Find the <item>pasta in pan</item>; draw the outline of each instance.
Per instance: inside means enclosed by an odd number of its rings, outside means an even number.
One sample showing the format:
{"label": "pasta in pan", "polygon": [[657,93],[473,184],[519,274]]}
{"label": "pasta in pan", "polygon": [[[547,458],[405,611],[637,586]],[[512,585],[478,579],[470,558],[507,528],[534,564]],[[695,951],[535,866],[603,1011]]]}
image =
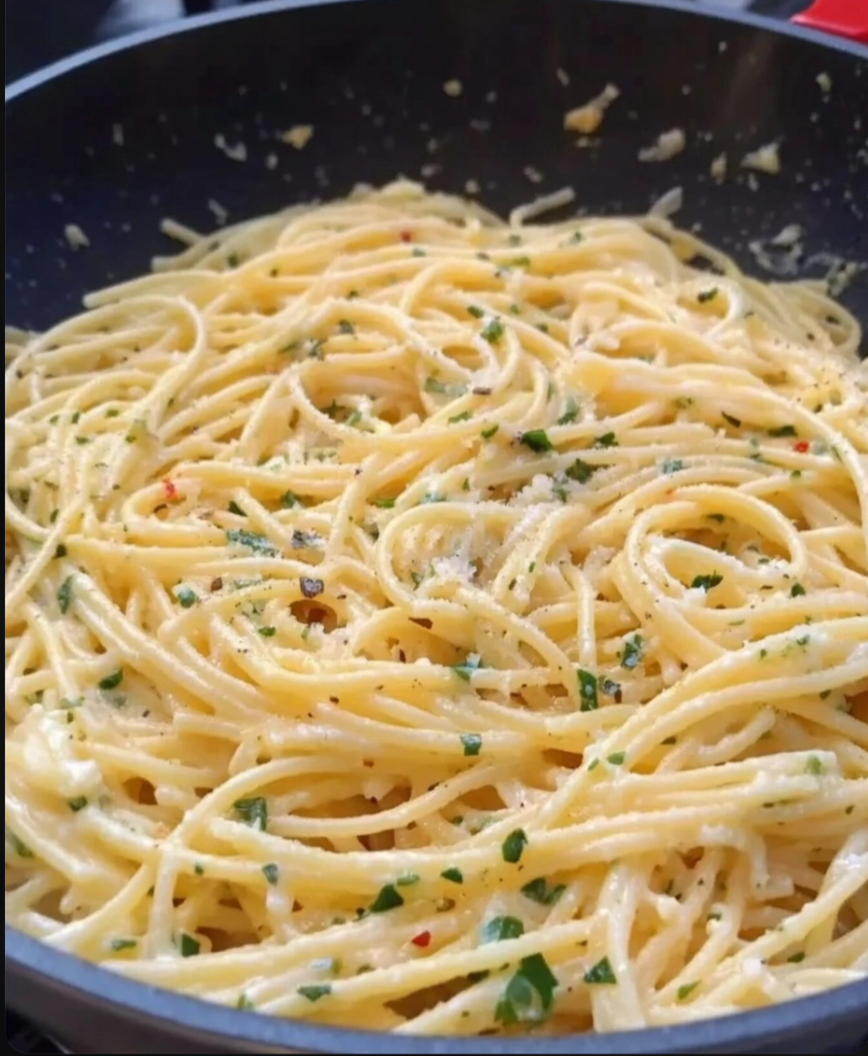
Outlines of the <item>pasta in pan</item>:
{"label": "pasta in pan", "polygon": [[857,323],[812,285],[768,285],[746,278],[729,259],[657,217],[543,223],[530,207],[503,222],[469,203],[403,183],[224,229],[209,239],[170,224],[189,247],[146,277],[91,295],[85,312],[39,335],[6,336],[6,922],[127,976],[223,1003],[340,1025],[413,1033],[566,1032],[676,1023],[816,993],[868,974],[868,385]]}

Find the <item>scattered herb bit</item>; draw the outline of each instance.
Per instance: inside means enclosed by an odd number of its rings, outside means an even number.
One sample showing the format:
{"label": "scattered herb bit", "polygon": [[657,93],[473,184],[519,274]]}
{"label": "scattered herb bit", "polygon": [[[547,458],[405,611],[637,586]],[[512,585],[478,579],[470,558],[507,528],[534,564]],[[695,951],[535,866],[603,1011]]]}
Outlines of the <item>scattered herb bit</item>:
{"label": "scattered herb bit", "polygon": [[593,475],[600,467],[590,465],[581,459],[577,459],[566,469],[565,473],[568,478],[582,484],[587,483]]}
{"label": "scattered herb bit", "polygon": [[66,545],[61,543],[57,545],[54,555],[55,559],[59,559],[67,556],[68,552]]}
{"label": "scattered herb bit", "polygon": [[488,322],[481,332],[481,336],[490,343],[494,343],[498,341],[503,337],[505,330],[503,323],[497,317]]}
{"label": "scattered herb bit", "polygon": [[233,806],[235,811],[241,821],[250,826],[261,831],[266,831],[268,822],[268,809],[267,800],[263,797],[253,797],[237,800]]}
{"label": "scattered herb bit", "polygon": [[196,876],[200,876],[204,875],[205,871],[205,867],[200,863],[198,862],[194,864],[194,873]]}
{"label": "scattered herb bit", "polygon": [[487,440],[492,438],[498,431],[500,425],[496,424],[492,426],[483,430],[480,434],[482,438]]}
{"label": "scattered herb bit", "polygon": [[236,1008],[240,1010],[251,1011],[255,1009],[254,1003],[248,998],[246,994],[243,993],[239,995],[236,1004]]}
{"label": "scattered herb bit", "polygon": [[448,418],[448,424],[458,423],[459,422],[469,420],[472,416],[471,411],[467,410],[458,414]]}
{"label": "scattered herb bit", "polygon": [[115,952],[120,952],[126,950],[132,949],[137,947],[137,940],[133,939],[116,939],[111,941],[110,945],[110,949]]}
{"label": "scattered herb bit", "polygon": [[69,610],[72,600],[73,577],[70,576],[66,578],[58,589],[56,596],[60,612],[65,615]]}
{"label": "scattered herb bit", "polygon": [[195,592],[190,587],[181,587],[176,593],[176,599],[183,609],[189,608],[196,604],[199,599]]}
{"label": "scattered herb bit", "polygon": [[84,795],[67,800],[67,803],[70,809],[74,812],[78,812],[85,808],[88,804],[88,799]]}
{"label": "scattered herb bit", "polygon": [[794,598],[800,596],[804,596],[806,592],[805,588],[799,583],[794,583],[791,588],[790,593],[790,597]]}
{"label": "scattered herb bit", "polygon": [[662,474],[672,474],[682,470],[686,467],[682,459],[666,459],[660,466]]}
{"label": "scattered herb bit", "polygon": [[404,904],[404,900],[393,884],[386,884],[379,892],[369,908],[370,913],[382,913],[399,907]]}
{"label": "scattered herb bit", "polygon": [[557,420],[556,424],[561,425],[569,424],[573,423],[577,420],[580,408],[578,401],[574,397],[570,396],[566,402],[564,411]]}
{"label": "scattered herb bit", "polygon": [[805,766],[805,772],[812,775],[818,776],[825,773],[825,767],[821,759],[815,755],[810,755],[807,760]]}
{"label": "scattered herb bit", "polygon": [[461,870],[455,867],[451,867],[441,872],[440,876],[447,881],[457,884],[462,884],[464,879]]}
{"label": "scattered herb bit", "polygon": [[472,673],[484,666],[478,658],[474,659],[468,658],[463,664],[451,665],[451,668],[459,678],[465,681],[470,681]]}
{"label": "scattered herb bit", "polygon": [[229,512],[239,516],[245,517],[247,516],[243,509],[232,499],[229,503],[227,508]]}
{"label": "scattered herb bit", "polygon": [[544,453],[552,450],[553,446],[545,430],[541,429],[534,429],[520,434],[519,441],[536,453]]}
{"label": "scattered herb bit", "polygon": [[291,538],[291,545],[294,550],[300,550],[319,547],[322,542],[322,538],[318,533],[299,530],[293,530]]}
{"label": "scattered herb bit", "polygon": [[331,984],[315,984],[302,986],[297,989],[297,993],[311,1002],[315,1002],[326,996],[331,995],[332,989]]}
{"label": "scattered herb bit", "polygon": [[108,691],[117,688],[121,683],[124,677],[122,669],[119,669],[101,679],[98,683],[99,689]]}
{"label": "scattered herb bit", "polygon": [[595,758],[590,761],[588,768],[588,772],[592,772],[599,766],[600,762],[599,758]]}
{"label": "scattered herb bit", "polygon": [[738,428],[742,426],[742,420],[726,412],[722,412],[722,416],[725,421],[734,427]]}
{"label": "scattered herb bit", "polygon": [[471,305],[467,307],[468,313],[473,317],[479,319],[483,318],[485,313],[483,309],[475,305]]}
{"label": "scattered herb bit", "polygon": [[277,884],[279,875],[279,869],[276,863],[269,863],[262,866],[262,872],[268,884],[273,886]]}
{"label": "scattered herb bit", "polygon": [[720,584],[723,580],[723,576],[719,574],[716,573],[707,575],[698,575],[691,581],[691,589],[701,589],[707,592]]}
{"label": "scattered herb bit", "polygon": [[375,500],[374,504],[379,508],[389,509],[394,508],[396,501],[394,498],[380,498]]}
{"label": "scattered herb bit", "polygon": [[633,669],[638,665],[643,653],[644,643],[643,639],[637,632],[632,638],[625,641],[624,646],[619,658],[622,667],[628,669]]}
{"label": "scattered herb bit", "polygon": [[687,999],[690,995],[698,986],[700,982],[697,981],[685,984],[679,987],[677,991],[677,1000],[682,1001]]}
{"label": "scattered herb bit", "polygon": [[593,440],[592,447],[599,448],[607,448],[617,446],[619,446],[618,441],[614,432],[608,432],[598,437]]}
{"label": "scattered herb bit", "polygon": [[608,957],[604,957],[588,970],[584,976],[584,982],[589,985],[617,985],[617,979]]}
{"label": "scattered herb bit", "polygon": [[292,508],[304,505],[303,501],[294,493],[290,490],[288,490],[280,497],[280,503],[282,508]]}
{"label": "scattered herb bit", "polygon": [[401,887],[416,885],[420,880],[420,875],[413,873],[406,873],[408,874],[403,874],[396,879],[396,886]]}
{"label": "scattered herb bit", "polygon": [[5,842],[10,845],[12,850],[18,857],[26,859],[34,857],[33,852],[6,824],[5,829]]}
{"label": "scattered herb bit", "polygon": [[476,733],[461,734],[460,740],[463,746],[463,754],[467,757],[478,756],[482,746],[483,740],[481,735]]}
{"label": "scattered herb bit", "polygon": [[445,383],[434,377],[428,377],[423,386],[424,391],[429,393],[444,394],[454,398],[465,394],[467,390],[467,386],[463,384],[451,384]]}
{"label": "scattered herb bit", "polygon": [[278,553],[277,547],[265,536],[243,529],[228,529],[225,534],[228,543],[245,547],[255,552],[272,556]]}
{"label": "scattered herb bit", "polygon": [[503,842],[502,847],[502,856],[505,861],[512,864],[518,863],[528,842],[528,838],[522,829],[517,829],[510,833]]}
{"label": "scattered herb bit", "polygon": [[495,1021],[508,1025],[523,1023],[535,1024],[544,1021],[552,1007],[554,991],[558,984],[557,978],[552,972],[542,954],[535,954],[521,959],[519,971],[509,980],[502,997],[497,1004],[494,1015]]}
{"label": "scattered herb bit", "polygon": [[718,288],[714,287],[707,290],[700,291],[697,296],[698,303],[703,304],[711,301],[718,295]]}
{"label": "scattered herb bit", "polygon": [[324,592],[324,581],[320,579],[302,577],[300,580],[301,591],[305,598],[311,599]]}
{"label": "scattered herb bit", "polygon": [[726,516],[723,514],[717,513],[706,515],[706,519],[712,521],[716,523],[721,524],[726,520]]}
{"label": "scattered herb bit", "polygon": [[805,960],[806,955],[804,952],[798,952],[787,958],[788,963],[800,963]]}
{"label": "scattered herb bit", "polygon": [[257,633],[263,637],[274,637],[276,634],[276,627],[272,626],[264,626],[257,629]]}
{"label": "scattered herb bit", "polygon": [[597,710],[599,706],[598,695],[598,682],[596,676],[589,672],[581,668],[577,670],[577,676],[581,706],[580,710],[584,712],[588,711]]}
{"label": "scattered herb bit", "polygon": [[606,678],[600,685],[600,690],[604,695],[613,697],[616,703],[621,703],[623,697],[621,685],[613,680]]}
{"label": "scattered herb bit", "polygon": [[523,921],[513,916],[497,916],[485,922],[480,931],[480,943],[483,945],[495,942],[510,940],[521,937],[524,933]]}
{"label": "scattered herb bit", "polygon": [[608,763],[614,766],[619,766],[624,763],[626,756],[626,752],[619,752],[613,753],[606,757]]}
{"label": "scattered herb bit", "polygon": [[542,905],[553,905],[558,902],[566,889],[564,884],[550,885],[544,877],[540,877],[524,885],[521,889],[521,893],[530,900]]}
{"label": "scattered herb bit", "polygon": [[531,259],[527,256],[519,256],[508,260],[505,264],[506,267],[516,267],[527,268],[531,266]]}
{"label": "scattered herb bit", "polygon": [[780,437],[796,437],[798,434],[794,425],[790,424],[787,424],[782,426],[769,429],[767,434],[771,437],[779,438]]}
{"label": "scattered herb bit", "polygon": [[351,322],[345,319],[343,319],[338,322],[338,329],[339,333],[347,335],[355,335],[355,328]]}
{"label": "scattered herb bit", "polygon": [[438,503],[446,501],[446,497],[436,493],[426,493],[420,500],[418,504],[420,505]]}

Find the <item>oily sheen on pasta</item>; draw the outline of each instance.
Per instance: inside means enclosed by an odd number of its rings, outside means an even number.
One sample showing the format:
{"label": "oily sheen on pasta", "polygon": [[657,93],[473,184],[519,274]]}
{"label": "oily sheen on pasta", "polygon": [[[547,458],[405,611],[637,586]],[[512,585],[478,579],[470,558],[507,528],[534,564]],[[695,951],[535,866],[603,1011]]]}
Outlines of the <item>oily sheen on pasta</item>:
{"label": "oily sheen on pasta", "polygon": [[868,950],[868,386],[856,322],[812,285],[764,285],[663,219],[582,219],[546,225],[527,208],[503,223],[472,204],[403,184],[225,229],[204,240],[173,224],[190,247],[150,276],[92,295],[86,312],[40,335],[12,334],[6,376],[6,922],[126,976],[246,1009],[334,1024],[416,1033],[569,1032],[668,1024],[779,1002],[867,976]]}

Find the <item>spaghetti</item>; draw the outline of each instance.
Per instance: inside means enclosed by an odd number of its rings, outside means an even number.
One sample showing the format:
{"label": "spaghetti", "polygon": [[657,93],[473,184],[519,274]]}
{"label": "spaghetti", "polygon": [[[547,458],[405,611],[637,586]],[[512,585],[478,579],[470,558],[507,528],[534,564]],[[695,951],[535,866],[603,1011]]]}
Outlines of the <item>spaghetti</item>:
{"label": "spaghetti", "polygon": [[502,222],[471,204],[404,183],[225,229],[213,240],[170,225],[190,246],[146,277],[91,295],[86,312],[42,334],[7,337],[6,442],[6,920],[29,934],[127,976],[219,1002],[333,1024],[415,1033],[566,1032],[677,1023],[819,992],[868,974],[868,391],[856,322],[812,285],[764,285],[660,217],[541,223],[529,208]]}

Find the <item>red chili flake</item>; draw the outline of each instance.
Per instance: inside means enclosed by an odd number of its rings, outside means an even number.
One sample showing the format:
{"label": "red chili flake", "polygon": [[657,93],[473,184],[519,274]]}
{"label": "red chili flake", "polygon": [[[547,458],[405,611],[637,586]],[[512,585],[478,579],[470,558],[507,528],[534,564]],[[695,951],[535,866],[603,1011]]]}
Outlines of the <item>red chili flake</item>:
{"label": "red chili flake", "polygon": [[400,231],[400,237],[401,241],[406,243],[412,241],[412,232],[408,230]]}
{"label": "red chili flake", "polygon": [[411,939],[412,944],[421,948],[425,948],[429,946],[432,938],[430,931],[423,931]]}
{"label": "red chili flake", "polygon": [[175,500],[179,498],[177,488],[171,480],[166,479],[163,481],[165,497],[169,500]]}
{"label": "red chili flake", "polygon": [[801,453],[807,453],[810,449],[810,443],[805,440],[800,440],[793,444],[793,448],[796,452]]}

